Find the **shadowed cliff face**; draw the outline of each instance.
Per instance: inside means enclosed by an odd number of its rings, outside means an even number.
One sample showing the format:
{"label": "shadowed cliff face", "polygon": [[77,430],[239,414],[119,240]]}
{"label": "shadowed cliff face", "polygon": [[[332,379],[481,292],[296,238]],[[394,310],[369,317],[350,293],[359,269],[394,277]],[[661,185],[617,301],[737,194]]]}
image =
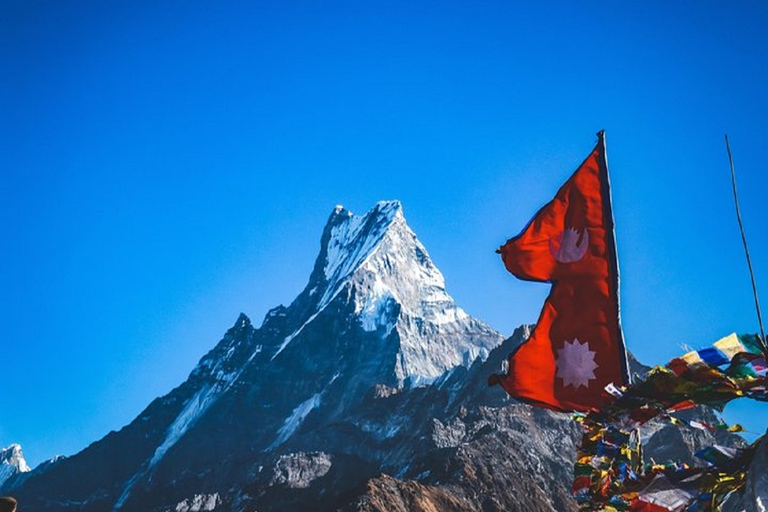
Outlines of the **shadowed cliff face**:
{"label": "shadowed cliff face", "polygon": [[[573,461],[581,432],[569,416],[528,407],[511,399],[499,388],[487,388],[488,375],[502,372],[508,355],[530,335],[530,326],[521,327],[508,339],[463,311],[446,291],[444,279],[406,222],[398,201],[378,203],[363,217],[337,206],[322,233],[319,254],[306,287],[291,304],[270,310],[259,328],[242,314],[215,347],[205,355],[183,384],[150,404],[135,420],[119,431],[110,433],[78,454],[8,481],[5,489],[14,493],[27,511],[161,511],[194,512],[215,510],[236,512],[323,511],[576,511],[570,492]],[[664,426],[648,433],[649,455],[672,452],[671,433]],[[690,458],[691,451],[710,440],[704,435],[682,442],[679,455]]]}

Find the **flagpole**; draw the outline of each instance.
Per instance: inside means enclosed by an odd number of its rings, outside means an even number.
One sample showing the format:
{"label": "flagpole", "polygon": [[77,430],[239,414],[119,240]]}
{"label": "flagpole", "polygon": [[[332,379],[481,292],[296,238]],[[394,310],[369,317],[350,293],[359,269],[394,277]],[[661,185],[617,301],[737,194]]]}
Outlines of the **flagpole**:
{"label": "flagpole", "polygon": [[623,329],[621,320],[620,289],[620,275],[618,257],[618,251],[616,245],[615,221],[613,213],[610,180],[608,169],[607,154],[605,136],[605,130],[601,130],[597,133],[599,154],[598,164],[604,179],[602,180],[604,201],[604,210],[603,214],[609,223],[609,231],[608,244],[610,248],[607,255],[609,263],[613,268],[613,274],[616,280],[612,284],[614,288],[617,310],[616,314],[618,339],[621,346],[620,353],[622,361],[622,370],[626,384],[632,384],[633,381],[629,365],[629,359],[624,338]]}
{"label": "flagpole", "polygon": [[736,183],[735,170],[728,137],[726,133],[725,139],[727,150],[731,171],[732,186],[738,223],[740,230],[751,280],[755,304],[760,331],[760,343],[764,354],[768,359],[768,347],[766,347],[766,339],[756,285],[754,274],[749,251],[741,217],[738,199]]}

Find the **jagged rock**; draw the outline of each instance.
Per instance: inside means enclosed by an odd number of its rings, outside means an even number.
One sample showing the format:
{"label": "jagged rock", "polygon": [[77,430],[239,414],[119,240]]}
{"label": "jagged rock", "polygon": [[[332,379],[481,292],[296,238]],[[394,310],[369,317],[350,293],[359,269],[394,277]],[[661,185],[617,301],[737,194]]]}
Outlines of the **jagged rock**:
{"label": "jagged rock", "polygon": [[269,482],[269,486],[280,485],[295,489],[304,489],[309,487],[311,482],[327,474],[332,466],[331,458],[328,454],[321,452],[314,453],[299,453],[284,455],[280,456],[273,468],[272,478]]}
{"label": "jagged rock", "polygon": [[433,418],[433,429],[431,438],[436,448],[447,448],[456,447],[460,445],[466,435],[466,425],[457,417],[443,424],[438,418]]}
{"label": "jagged rock", "polygon": [[368,482],[365,493],[344,511],[365,512],[468,512],[476,510],[470,502],[464,501],[453,495],[448,490],[414,482],[407,482],[393,478],[387,475],[383,475]]}
{"label": "jagged rock", "polygon": [[177,504],[173,511],[174,512],[210,512],[216,510],[216,506],[220,504],[220,499],[218,493],[206,495],[196,495]]}
{"label": "jagged rock", "polygon": [[[746,442],[739,436],[735,436],[727,432],[712,432],[684,426],[677,428],[671,428],[666,422],[658,421],[651,421],[640,429],[645,452],[652,455],[656,462],[663,463],[670,461],[683,462],[695,467],[707,465],[694,456],[695,452],[704,447],[716,444],[723,446],[735,448],[742,448],[746,446]],[[713,410],[706,407],[699,406],[690,410],[680,411],[675,414],[678,418],[685,420],[697,420],[712,424],[718,423],[719,419]]]}

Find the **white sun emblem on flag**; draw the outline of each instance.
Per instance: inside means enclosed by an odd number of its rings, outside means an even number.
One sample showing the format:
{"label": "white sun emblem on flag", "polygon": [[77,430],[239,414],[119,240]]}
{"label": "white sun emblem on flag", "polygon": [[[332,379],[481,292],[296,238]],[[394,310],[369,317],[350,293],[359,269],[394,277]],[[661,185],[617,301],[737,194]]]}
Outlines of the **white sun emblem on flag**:
{"label": "white sun emblem on flag", "polygon": [[563,387],[572,386],[577,390],[581,387],[588,388],[590,380],[596,379],[594,371],[598,366],[594,360],[596,352],[590,350],[588,343],[581,343],[577,338],[570,342],[566,341],[562,349],[557,349],[557,358],[556,362],[557,368],[556,377],[563,379]]}

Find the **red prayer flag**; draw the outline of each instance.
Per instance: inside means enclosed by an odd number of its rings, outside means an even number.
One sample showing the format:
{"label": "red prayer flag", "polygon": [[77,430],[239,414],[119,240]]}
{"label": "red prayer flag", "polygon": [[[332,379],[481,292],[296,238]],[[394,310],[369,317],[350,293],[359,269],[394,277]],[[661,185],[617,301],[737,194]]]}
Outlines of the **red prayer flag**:
{"label": "red prayer flag", "polygon": [[555,410],[593,410],[613,399],[604,389],[609,384],[624,385],[628,384],[628,368],[619,315],[619,277],[604,139],[604,132],[599,132],[597,145],[584,162],[560,189],[553,200],[542,208],[519,235],[511,239],[499,249],[506,268],[519,279],[552,282],[552,287],[531,337],[509,356],[509,367],[506,375],[493,375],[490,384],[500,384],[509,394],[532,404]]}

